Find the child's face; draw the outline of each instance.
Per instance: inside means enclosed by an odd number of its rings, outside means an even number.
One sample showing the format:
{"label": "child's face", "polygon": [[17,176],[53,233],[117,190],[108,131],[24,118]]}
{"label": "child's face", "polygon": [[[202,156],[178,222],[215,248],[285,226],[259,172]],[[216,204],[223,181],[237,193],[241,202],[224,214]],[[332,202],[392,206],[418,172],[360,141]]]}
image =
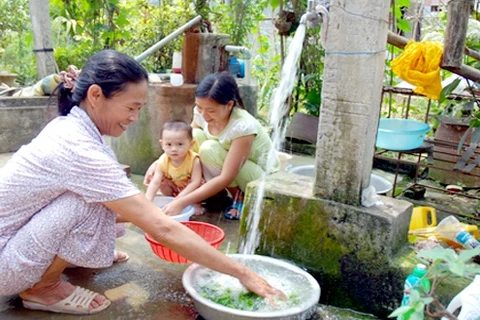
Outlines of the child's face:
{"label": "child's face", "polygon": [[194,141],[189,138],[187,133],[183,131],[178,131],[164,130],[162,134],[162,138],[160,141],[162,147],[167,156],[173,160],[182,160],[186,155],[188,151],[193,145]]}

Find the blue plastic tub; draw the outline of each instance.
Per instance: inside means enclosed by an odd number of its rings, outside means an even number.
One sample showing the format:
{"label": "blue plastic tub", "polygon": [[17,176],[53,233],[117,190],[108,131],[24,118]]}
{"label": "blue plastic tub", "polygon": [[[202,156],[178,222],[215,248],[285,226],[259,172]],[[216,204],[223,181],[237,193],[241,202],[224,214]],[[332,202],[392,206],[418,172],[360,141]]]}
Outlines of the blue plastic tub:
{"label": "blue plastic tub", "polygon": [[426,133],[431,129],[426,123],[414,120],[406,119],[399,119],[381,118],[379,124],[376,142],[376,146],[383,149],[399,151],[415,149],[421,146],[424,140]]}

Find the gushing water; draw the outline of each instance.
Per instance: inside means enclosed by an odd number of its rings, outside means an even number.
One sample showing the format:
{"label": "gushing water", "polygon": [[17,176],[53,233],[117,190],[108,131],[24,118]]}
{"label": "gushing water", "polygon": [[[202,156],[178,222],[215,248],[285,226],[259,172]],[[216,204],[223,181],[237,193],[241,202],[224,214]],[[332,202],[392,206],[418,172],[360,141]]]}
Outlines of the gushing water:
{"label": "gushing water", "polygon": [[266,176],[270,173],[268,168],[272,168],[276,157],[275,151],[279,150],[284,139],[286,131],[286,124],[283,120],[288,111],[287,99],[291,94],[294,87],[299,57],[300,57],[305,36],[305,23],[300,23],[289,46],[288,53],[282,68],[280,82],[275,91],[275,95],[270,108],[269,119],[270,124],[273,129],[272,138],[275,150],[269,154],[267,162],[267,172],[265,172],[259,184],[247,222],[248,228],[247,235],[240,245],[240,253],[247,254],[253,254],[258,245],[259,237],[258,227],[261,215],[260,210],[263,201]]}

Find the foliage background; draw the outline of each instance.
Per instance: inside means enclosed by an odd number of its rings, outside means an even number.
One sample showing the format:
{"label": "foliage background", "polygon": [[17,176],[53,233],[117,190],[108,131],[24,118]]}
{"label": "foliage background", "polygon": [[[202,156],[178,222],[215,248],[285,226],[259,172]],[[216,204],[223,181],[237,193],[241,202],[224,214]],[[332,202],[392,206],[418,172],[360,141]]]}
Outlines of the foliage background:
{"label": "foliage background", "polygon": [[[259,83],[259,109],[268,109],[273,91],[277,84],[282,60],[276,35],[272,42],[272,35],[259,27],[265,20],[264,12],[269,9],[273,11],[281,3],[276,0],[197,0],[193,1],[183,0],[160,1],[160,6],[152,5],[149,0],[124,1],[120,0],[50,0],[50,9],[54,55],[59,70],[66,70],[70,63],[80,67],[90,55],[104,48],[113,48],[133,56],[137,56],[144,51],[200,13],[212,23],[214,32],[229,34],[234,45],[246,46],[255,53],[252,59],[252,75]],[[36,80],[35,56],[33,52],[33,37],[29,13],[28,0],[0,0],[0,13],[2,17],[0,24],[0,70],[18,74],[17,83],[21,85],[32,85]],[[292,101],[295,106],[292,110],[310,112],[317,115],[320,103],[321,81],[320,73],[323,68],[320,48],[317,44],[316,34],[318,30],[312,30],[304,48],[305,52],[301,65],[297,91]],[[183,37],[178,37],[142,62],[148,71],[153,73],[164,72],[171,67],[173,51],[181,51]],[[208,4],[207,8],[197,9],[202,5]],[[289,1],[285,0],[283,4],[288,5]]]}
{"label": "foliage background", "polygon": [[[295,12],[297,21],[305,10],[306,1],[282,0],[178,0],[160,1],[160,6],[152,5],[149,0],[75,0],[49,0],[55,58],[58,65],[58,71],[67,69],[68,64],[81,66],[91,54],[104,48],[113,48],[135,57],[200,13],[212,23],[215,32],[230,34],[233,45],[245,45],[253,50],[252,76],[257,80],[259,87],[259,103],[260,114],[267,114],[271,99],[278,82],[282,60],[281,47],[286,47],[291,37],[275,35],[272,42],[272,36],[259,27],[266,18],[263,13],[269,9],[276,12],[281,8]],[[21,85],[30,85],[36,81],[35,60],[33,49],[33,36],[30,22],[28,0],[0,0],[0,70],[18,74],[17,82]],[[308,29],[300,62],[297,84],[290,100],[291,113],[302,112],[318,116],[321,103],[321,97],[324,53],[319,41],[320,27]],[[170,68],[173,52],[181,50],[183,37],[179,37],[141,62],[150,73],[164,72]],[[446,13],[440,12],[433,18],[423,20],[422,31],[425,39],[442,39],[446,21]],[[410,6],[409,0],[397,0],[391,9],[392,29],[406,33],[411,32],[412,23],[403,18],[401,8]],[[480,22],[472,18],[468,28],[467,45],[476,50],[480,50]],[[396,85],[400,80],[389,70],[389,61],[402,51],[389,46],[391,53],[386,62],[385,83]],[[387,98],[387,102],[396,117],[401,116],[405,109],[404,101]],[[425,114],[427,102],[420,99],[412,111],[412,116]],[[431,106],[432,114],[440,114],[447,108],[446,104],[438,103]],[[479,62],[465,56],[465,63],[477,68]],[[447,77],[450,73],[442,72],[443,78]]]}
{"label": "foliage background", "polygon": [[[50,8],[54,54],[59,70],[66,70],[69,64],[81,66],[91,54],[105,48],[113,48],[135,57],[153,45],[197,15],[194,1],[182,0],[161,1],[157,7],[146,0],[123,1],[119,0],[99,0],[95,1],[85,0],[50,0]],[[0,70],[15,73],[21,75],[17,81],[21,85],[32,84],[35,80],[35,57],[33,53],[33,37],[29,13],[28,0],[0,0],[0,14],[2,18],[0,22]],[[259,33],[259,23],[264,17],[263,13],[268,4],[268,0],[232,0],[229,5],[224,1],[213,1],[208,12],[208,18],[214,21],[215,32],[231,34],[232,44],[239,45],[249,45],[250,35]],[[182,37],[178,37],[146,59],[142,63],[149,72],[164,72],[171,67],[173,51],[180,51],[182,46]],[[268,43],[260,39],[260,50],[263,54],[268,51]]]}

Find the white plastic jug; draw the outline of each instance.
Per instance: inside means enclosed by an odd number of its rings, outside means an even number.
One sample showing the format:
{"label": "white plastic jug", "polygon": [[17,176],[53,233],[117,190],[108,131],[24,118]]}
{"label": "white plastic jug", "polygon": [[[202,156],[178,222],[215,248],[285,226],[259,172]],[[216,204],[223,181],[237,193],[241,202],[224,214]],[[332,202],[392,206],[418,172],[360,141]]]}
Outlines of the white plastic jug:
{"label": "white plastic jug", "polygon": [[[457,317],[458,320],[475,320],[480,318],[480,275],[476,275],[473,282],[464,289],[452,299],[447,308],[448,312],[452,313],[461,307],[461,311]],[[442,320],[447,320],[449,319],[443,316]]]}

